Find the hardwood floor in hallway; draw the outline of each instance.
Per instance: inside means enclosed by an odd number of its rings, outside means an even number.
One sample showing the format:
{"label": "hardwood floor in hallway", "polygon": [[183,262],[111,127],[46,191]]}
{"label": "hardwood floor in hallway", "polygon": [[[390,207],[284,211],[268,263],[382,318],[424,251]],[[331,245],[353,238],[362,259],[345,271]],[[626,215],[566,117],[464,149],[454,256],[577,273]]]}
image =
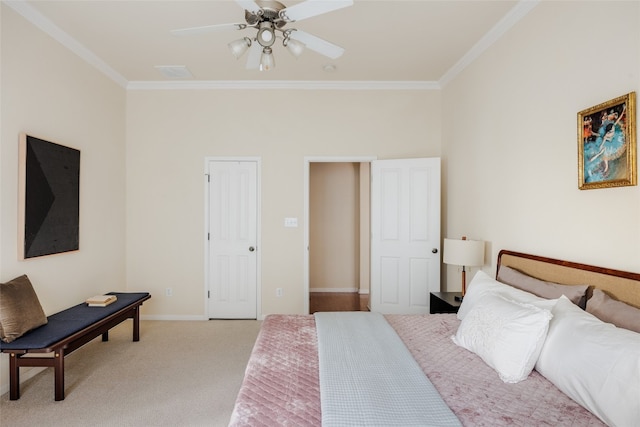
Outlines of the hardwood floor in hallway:
{"label": "hardwood floor in hallway", "polygon": [[367,295],[361,295],[357,293],[316,292],[310,292],[310,302],[309,306],[311,314],[321,311],[369,311],[368,306],[369,299]]}

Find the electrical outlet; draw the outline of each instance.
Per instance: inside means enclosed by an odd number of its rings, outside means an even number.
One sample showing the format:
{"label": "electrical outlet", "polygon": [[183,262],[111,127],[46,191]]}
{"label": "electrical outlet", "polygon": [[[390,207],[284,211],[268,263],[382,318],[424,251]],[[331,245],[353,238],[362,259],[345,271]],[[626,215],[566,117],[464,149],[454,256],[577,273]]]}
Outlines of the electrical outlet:
{"label": "electrical outlet", "polygon": [[276,291],[276,296],[278,297],[282,297],[283,293],[283,289],[281,288],[277,288]]}
{"label": "electrical outlet", "polygon": [[172,288],[166,288],[165,291],[165,296],[170,297],[174,296],[173,295]]}

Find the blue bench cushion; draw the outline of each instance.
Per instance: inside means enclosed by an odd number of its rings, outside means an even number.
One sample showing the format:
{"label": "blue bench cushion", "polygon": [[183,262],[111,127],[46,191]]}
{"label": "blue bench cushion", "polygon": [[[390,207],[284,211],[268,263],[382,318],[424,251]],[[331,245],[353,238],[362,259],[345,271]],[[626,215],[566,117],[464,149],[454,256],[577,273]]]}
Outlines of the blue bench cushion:
{"label": "blue bench cushion", "polygon": [[48,323],[33,330],[27,333],[21,337],[10,343],[0,342],[0,350],[22,350],[47,348],[59,341],[99,321],[137,301],[146,297],[150,293],[124,293],[110,292],[117,296],[117,301],[105,307],[89,307],[86,303],[82,303],[70,308],[47,317]]}

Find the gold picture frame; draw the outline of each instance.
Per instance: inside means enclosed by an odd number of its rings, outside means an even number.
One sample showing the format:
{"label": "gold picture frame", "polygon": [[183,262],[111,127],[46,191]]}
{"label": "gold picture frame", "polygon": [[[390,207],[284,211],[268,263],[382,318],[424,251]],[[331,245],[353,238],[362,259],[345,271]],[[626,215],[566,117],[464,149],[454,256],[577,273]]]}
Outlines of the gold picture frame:
{"label": "gold picture frame", "polygon": [[578,112],[578,160],[579,186],[580,190],[637,185],[636,124],[636,112],[635,108],[636,100],[635,91],[627,94]]}

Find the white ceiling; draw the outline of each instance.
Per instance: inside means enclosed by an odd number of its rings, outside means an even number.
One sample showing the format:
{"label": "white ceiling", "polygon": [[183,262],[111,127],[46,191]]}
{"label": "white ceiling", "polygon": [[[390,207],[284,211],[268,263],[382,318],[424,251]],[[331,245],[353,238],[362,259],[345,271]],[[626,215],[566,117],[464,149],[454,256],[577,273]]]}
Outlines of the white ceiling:
{"label": "white ceiling", "polygon": [[[160,84],[169,80],[155,67],[167,65],[186,66],[193,75],[191,82],[297,82],[405,85],[428,85],[440,87],[535,6],[536,1],[480,0],[357,0],[349,7],[287,25],[308,32],[345,48],[344,56],[333,60],[309,50],[305,51],[299,59],[294,59],[280,43],[273,46],[276,68],[268,72],[245,69],[246,55],[238,61],[229,52],[227,43],[246,35],[253,36],[256,30],[229,31],[178,37],[169,33],[172,29],[229,23],[244,23],[244,11],[234,0],[162,1],[150,0],[68,1],[48,0],[44,1],[8,1],[4,2],[124,86],[139,84]],[[324,65],[334,65],[335,72],[323,71]],[[300,0],[281,0],[288,7]]]}

